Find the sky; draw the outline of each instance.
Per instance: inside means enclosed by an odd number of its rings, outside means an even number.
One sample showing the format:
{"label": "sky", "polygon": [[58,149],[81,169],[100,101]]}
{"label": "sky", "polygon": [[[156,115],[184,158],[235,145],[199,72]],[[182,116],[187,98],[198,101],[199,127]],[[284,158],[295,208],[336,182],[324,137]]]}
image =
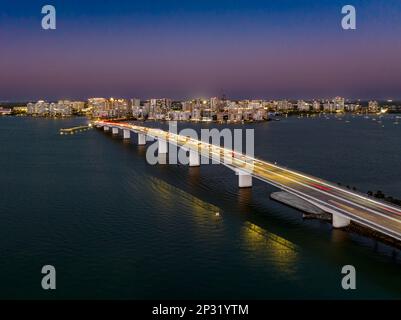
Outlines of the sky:
{"label": "sky", "polygon": [[[283,99],[345,97],[351,99],[401,99],[401,0],[207,0],[148,0],[144,1],[98,0],[45,0],[0,0],[0,101],[19,101],[43,99],[86,99],[90,97],[158,98],[165,97],[180,99],[226,95],[230,98]],[[356,7],[357,30],[343,30],[341,26],[342,15],[341,8],[348,3]],[[43,30],[41,8],[47,4],[56,6],[57,30]]]}

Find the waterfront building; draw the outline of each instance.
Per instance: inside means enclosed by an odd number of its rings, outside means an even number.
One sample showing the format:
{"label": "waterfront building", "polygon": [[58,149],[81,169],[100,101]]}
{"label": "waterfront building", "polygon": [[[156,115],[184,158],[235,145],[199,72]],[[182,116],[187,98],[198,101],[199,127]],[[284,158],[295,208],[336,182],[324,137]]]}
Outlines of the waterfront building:
{"label": "waterfront building", "polygon": [[35,103],[28,103],[27,106],[27,113],[31,115],[44,116],[48,115],[49,113],[50,104],[43,100],[40,100]]}
{"label": "waterfront building", "polygon": [[202,108],[201,113],[201,120],[204,121],[212,121],[213,119],[214,112],[209,108]]}
{"label": "waterfront building", "polygon": [[350,112],[357,112],[361,110],[361,108],[360,104],[350,103],[351,104],[346,104],[345,107],[345,111]]}
{"label": "waterfront building", "polygon": [[341,97],[335,97],[333,100],[333,106],[334,110],[332,111],[342,112],[344,111],[345,105],[345,99]]}
{"label": "waterfront building", "polygon": [[263,108],[262,101],[258,100],[252,100],[247,103],[248,108],[256,110],[258,110],[262,108]]}
{"label": "waterfront building", "polygon": [[377,101],[369,101],[368,106],[368,111],[374,113],[374,112],[378,112],[379,110],[379,105]]}
{"label": "waterfront building", "polygon": [[15,106],[14,108],[13,106],[12,113],[17,114],[26,114],[28,110],[27,106]]}
{"label": "waterfront building", "polygon": [[92,112],[92,116],[96,118],[117,118],[126,117],[132,114],[132,110],[129,106],[128,100],[124,99],[116,99],[112,98],[108,99],[102,98],[89,98],[88,101],[88,107]]}
{"label": "waterfront building", "polygon": [[149,118],[153,119],[157,119],[161,120],[166,118],[168,112],[171,108],[172,104],[172,100],[167,98],[163,98],[161,99],[150,99],[150,105]]}
{"label": "waterfront building", "polygon": [[92,98],[88,99],[88,108],[91,112],[93,117],[98,118],[103,118],[108,116],[109,112],[109,110],[107,110],[107,106],[106,99],[104,98]]}
{"label": "waterfront building", "polygon": [[253,120],[256,121],[262,121],[267,119],[268,117],[267,113],[267,109],[263,108],[261,108],[257,110],[253,113]]}
{"label": "waterfront building", "polygon": [[142,114],[144,118],[148,118],[149,117],[150,109],[150,103],[149,101],[145,101],[143,104],[142,110]]}
{"label": "waterfront building", "polygon": [[198,107],[194,107],[192,110],[191,115],[191,119],[195,121],[200,121],[201,119],[201,109]]}
{"label": "waterfront building", "polygon": [[303,100],[298,100],[297,105],[297,110],[300,111],[310,111],[310,107],[308,103]]}
{"label": "waterfront building", "polygon": [[71,101],[65,100],[61,100],[56,103],[50,103],[49,108],[49,115],[54,117],[59,116],[63,117],[66,116],[72,116],[73,104]]}
{"label": "waterfront building", "polygon": [[389,112],[396,113],[401,113],[401,106],[399,105],[391,105],[387,106],[387,107],[389,111]]}
{"label": "waterfront building", "polygon": [[313,111],[319,112],[320,110],[321,112],[321,102],[316,100],[314,100],[312,104],[312,107]]}
{"label": "waterfront building", "polygon": [[85,108],[85,102],[81,101],[72,101],[71,104],[72,112],[76,114],[81,113],[83,113]]}
{"label": "waterfront building", "polygon": [[115,117],[120,118],[130,116],[132,113],[131,109],[130,111],[129,103],[127,99],[117,99],[111,98],[108,100],[110,111],[111,109],[111,117]]}
{"label": "waterfront building", "polygon": [[143,118],[144,116],[144,109],[141,105],[141,103],[140,99],[134,98],[136,99],[130,99],[130,104],[133,118]]}
{"label": "waterfront building", "polygon": [[77,112],[84,110],[85,103],[83,102],[77,101],[61,100],[57,102],[53,102],[49,103],[43,100],[40,100],[35,103],[28,103],[26,107],[26,113],[30,115],[37,116],[44,116],[61,117],[70,116],[74,113],[74,108]]}
{"label": "waterfront building", "polygon": [[277,102],[277,107],[276,111],[285,112],[287,112],[293,110],[293,106],[292,103],[287,100],[281,100]]}
{"label": "waterfront building", "polygon": [[243,120],[243,109],[239,108],[231,108],[228,110],[227,119],[228,121],[233,122],[238,122]]}
{"label": "waterfront building", "polygon": [[333,112],[335,111],[335,107],[333,103],[332,104],[329,100],[325,100],[323,103],[323,111],[326,112]]}
{"label": "waterfront building", "polygon": [[134,99],[130,99],[131,105],[132,107],[136,107],[137,108],[141,106],[141,100],[138,98],[132,98]]}
{"label": "waterfront building", "polygon": [[217,97],[212,97],[210,100],[210,107],[213,111],[217,113],[218,112],[222,111],[221,109],[222,105],[222,101]]}
{"label": "waterfront building", "polygon": [[6,108],[0,107],[0,116],[5,115],[10,115],[12,112],[11,108]]}
{"label": "waterfront building", "polygon": [[187,112],[192,112],[193,105],[191,101],[185,101],[183,102],[182,103],[182,111],[186,112],[189,111]]}

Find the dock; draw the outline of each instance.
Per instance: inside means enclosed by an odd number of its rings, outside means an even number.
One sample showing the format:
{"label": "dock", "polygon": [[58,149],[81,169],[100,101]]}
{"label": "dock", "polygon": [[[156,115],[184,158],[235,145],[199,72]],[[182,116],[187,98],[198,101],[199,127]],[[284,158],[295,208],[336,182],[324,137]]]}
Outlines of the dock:
{"label": "dock", "polygon": [[74,133],[86,131],[92,129],[92,125],[90,124],[86,126],[80,126],[69,128],[63,128],[59,130],[60,135],[63,135],[74,134]]}

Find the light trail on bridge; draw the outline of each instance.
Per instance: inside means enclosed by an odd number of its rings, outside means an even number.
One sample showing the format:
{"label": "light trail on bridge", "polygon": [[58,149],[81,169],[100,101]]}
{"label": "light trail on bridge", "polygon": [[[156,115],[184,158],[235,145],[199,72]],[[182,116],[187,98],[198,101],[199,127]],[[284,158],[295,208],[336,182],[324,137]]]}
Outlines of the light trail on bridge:
{"label": "light trail on bridge", "polygon": [[165,141],[185,150],[195,152],[200,156],[209,158],[233,170],[253,177],[299,197],[309,202],[334,216],[356,222],[395,239],[401,241],[401,208],[390,204],[373,199],[360,193],[351,191],[319,178],[296,171],[229,149],[203,141],[155,128],[139,126],[133,124],[107,121],[95,121],[95,125],[103,127],[117,128],[148,136],[154,139]]}

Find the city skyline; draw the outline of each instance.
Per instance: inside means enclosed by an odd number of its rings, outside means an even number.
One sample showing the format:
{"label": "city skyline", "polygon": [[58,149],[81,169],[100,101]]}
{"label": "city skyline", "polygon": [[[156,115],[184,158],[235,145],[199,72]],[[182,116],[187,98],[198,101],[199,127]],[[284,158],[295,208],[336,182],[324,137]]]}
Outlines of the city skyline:
{"label": "city skyline", "polygon": [[352,99],[396,100],[401,98],[401,67],[398,62],[401,50],[398,38],[401,3],[394,1],[353,1],[357,14],[357,30],[342,30],[341,25],[343,1],[290,1],[254,1],[218,1],[186,2],[182,1],[122,2],[116,5],[109,1],[79,3],[71,2],[51,1],[57,11],[57,30],[44,30],[40,28],[42,3],[37,1],[4,1],[0,23],[0,36],[5,44],[0,62],[0,101],[38,100],[43,97],[49,100],[65,97],[82,100],[96,96],[142,97],[163,96],[179,99],[195,96],[221,96],[225,94],[234,99],[253,97],[257,99],[312,99],[316,97],[333,97],[338,95]]}
{"label": "city skyline", "polygon": [[332,99],[306,101],[301,99],[296,101],[286,100],[232,100],[225,98],[213,97],[206,99],[192,99],[179,102],[169,98],[142,100],[138,98],[125,99],[121,98],[107,98],[101,97],[91,98],[86,101],[59,100],[55,102],[48,102],[42,99],[35,102],[30,102],[25,105],[17,104],[11,105],[7,108],[0,107],[0,114],[5,115],[28,115],[46,117],[67,117],[84,115],[90,118],[119,118],[143,120],[204,121],[230,122],[253,121],[269,121],[271,116],[286,114],[313,113],[311,114],[322,113],[375,113],[381,115],[387,113],[396,113],[401,111],[401,107],[397,102],[387,101],[383,104],[375,100],[371,100],[368,102],[350,101],[338,96]]}

